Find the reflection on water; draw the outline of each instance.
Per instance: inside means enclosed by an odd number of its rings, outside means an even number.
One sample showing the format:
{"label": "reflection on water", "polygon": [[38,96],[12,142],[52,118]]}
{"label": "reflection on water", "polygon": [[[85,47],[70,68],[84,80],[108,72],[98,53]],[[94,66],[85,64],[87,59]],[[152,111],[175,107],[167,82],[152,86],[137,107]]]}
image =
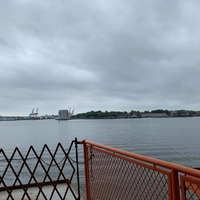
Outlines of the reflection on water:
{"label": "reflection on water", "polygon": [[[80,140],[86,139],[95,142],[122,149],[128,151],[164,160],[191,167],[200,167],[200,123],[200,118],[147,118],[145,119],[129,119],[95,120],[72,120],[59,122],[55,120],[18,121],[4,121],[0,122],[0,148],[2,148],[9,156],[17,145],[22,152],[26,153],[30,145],[33,145],[39,152],[45,143],[51,148],[55,148],[59,141],[64,147],[68,148],[72,140],[76,137]],[[84,173],[82,165],[80,174],[83,180]],[[82,155],[82,150],[80,146],[79,150]]]}

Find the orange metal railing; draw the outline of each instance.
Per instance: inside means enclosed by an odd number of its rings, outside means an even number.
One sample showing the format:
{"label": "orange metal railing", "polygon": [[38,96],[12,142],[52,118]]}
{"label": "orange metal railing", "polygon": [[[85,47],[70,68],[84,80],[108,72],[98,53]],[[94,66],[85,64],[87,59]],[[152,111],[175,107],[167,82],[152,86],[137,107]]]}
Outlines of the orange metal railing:
{"label": "orange metal railing", "polygon": [[87,200],[106,200],[129,199],[133,200],[160,199],[179,200],[181,199],[196,200],[200,199],[200,171],[198,170],[171,163],[156,159],[128,152],[114,148],[84,140],[83,142],[84,148],[85,172]]}

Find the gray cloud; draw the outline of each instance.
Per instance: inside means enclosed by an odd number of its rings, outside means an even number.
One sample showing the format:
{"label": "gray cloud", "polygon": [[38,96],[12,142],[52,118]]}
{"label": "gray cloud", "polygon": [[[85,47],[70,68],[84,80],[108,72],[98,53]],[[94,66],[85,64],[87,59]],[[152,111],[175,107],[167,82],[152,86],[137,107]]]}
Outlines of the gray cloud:
{"label": "gray cloud", "polygon": [[102,0],[94,1],[67,0],[55,1],[30,1],[18,0],[14,1],[6,0],[0,0],[0,21],[1,25],[0,36],[0,115],[13,114],[26,115],[34,108],[39,107],[41,114],[47,114],[57,113],[58,109],[73,107],[78,113],[90,110],[150,110],[159,108],[170,109],[190,109],[199,110],[200,92],[199,66],[200,62],[199,54],[200,50],[200,29],[199,25],[200,19],[199,9],[200,3],[196,0],[185,2],[178,1],[174,2],[163,2],[154,0],[150,2],[144,1],[127,1],[115,0],[107,2]]}

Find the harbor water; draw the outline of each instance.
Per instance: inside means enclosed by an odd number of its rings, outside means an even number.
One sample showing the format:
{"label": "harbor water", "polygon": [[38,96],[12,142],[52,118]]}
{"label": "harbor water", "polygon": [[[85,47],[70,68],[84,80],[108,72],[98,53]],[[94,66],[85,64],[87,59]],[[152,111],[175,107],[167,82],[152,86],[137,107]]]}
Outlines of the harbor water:
{"label": "harbor water", "polygon": [[[60,142],[67,149],[74,138],[77,137],[79,141],[84,139],[132,152],[151,157],[171,162],[190,167],[200,167],[200,117],[194,117],[192,118],[152,118],[130,119],[113,119],[91,120],[70,120],[66,121],[46,120],[35,120],[13,121],[0,121],[0,146],[8,155],[12,153],[15,147],[19,147],[20,151],[27,152],[29,147],[32,145],[39,152],[46,143],[51,149],[55,149],[57,144]],[[84,173],[83,166],[80,166],[81,187],[84,191]],[[83,160],[82,155],[82,149],[79,145],[80,160]]]}

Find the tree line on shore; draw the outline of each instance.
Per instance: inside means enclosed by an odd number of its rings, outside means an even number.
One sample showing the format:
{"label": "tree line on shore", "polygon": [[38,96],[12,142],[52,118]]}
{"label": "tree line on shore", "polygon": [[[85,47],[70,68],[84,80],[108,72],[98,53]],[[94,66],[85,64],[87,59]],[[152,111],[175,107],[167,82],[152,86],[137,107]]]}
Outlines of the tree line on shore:
{"label": "tree line on shore", "polygon": [[81,113],[73,116],[72,118],[77,119],[108,119],[127,118],[136,118],[155,117],[187,117],[200,116],[200,111],[184,110],[176,110],[174,111],[159,109],[155,110],[149,111],[143,111],[145,112],[131,110],[130,112],[124,111],[106,111],[104,112],[100,110],[98,111],[92,111],[84,113]]}

